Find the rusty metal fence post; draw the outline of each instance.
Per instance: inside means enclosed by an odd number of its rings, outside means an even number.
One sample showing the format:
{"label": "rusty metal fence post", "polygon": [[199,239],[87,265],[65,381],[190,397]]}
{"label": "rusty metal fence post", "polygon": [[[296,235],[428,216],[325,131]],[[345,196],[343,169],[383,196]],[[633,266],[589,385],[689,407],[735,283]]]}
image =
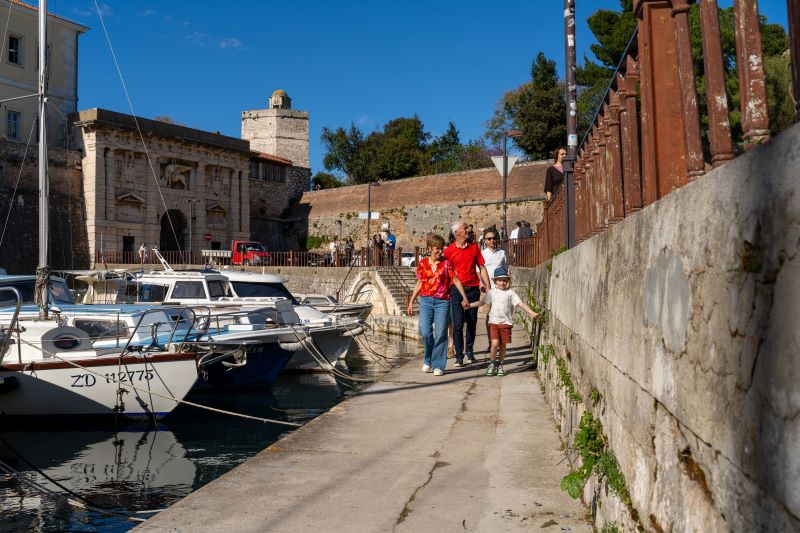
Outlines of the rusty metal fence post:
{"label": "rusty metal fence post", "polygon": [[763,58],[759,24],[758,5],[756,0],[734,0],[734,25],[736,44],[736,58],[739,80],[740,102],[744,145],[745,151],[769,139],[769,124]]}

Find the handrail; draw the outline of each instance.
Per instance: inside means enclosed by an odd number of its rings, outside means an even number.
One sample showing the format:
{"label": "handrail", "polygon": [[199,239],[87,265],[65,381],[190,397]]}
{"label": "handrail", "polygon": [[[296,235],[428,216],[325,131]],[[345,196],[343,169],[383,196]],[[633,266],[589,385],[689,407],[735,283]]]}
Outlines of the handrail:
{"label": "handrail", "polygon": [[12,292],[16,297],[17,302],[11,322],[7,329],[7,333],[4,335],[3,339],[2,349],[0,349],[0,363],[1,365],[9,346],[11,336],[14,330],[14,326],[17,321],[22,305],[22,298],[19,290],[13,287],[0,287],[0,292],[5,291]]}

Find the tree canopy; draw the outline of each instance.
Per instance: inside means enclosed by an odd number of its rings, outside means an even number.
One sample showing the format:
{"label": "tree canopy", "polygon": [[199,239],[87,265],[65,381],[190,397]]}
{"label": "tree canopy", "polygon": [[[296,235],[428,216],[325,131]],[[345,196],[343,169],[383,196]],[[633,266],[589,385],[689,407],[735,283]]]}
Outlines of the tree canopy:
{"label": "tree canopy", "polygon": [[451,121],[445,133],[439,137],[434,137],[426,131],[418,116],[409,118],[401,117],[388,121],[382,129],[366,135],[352,123],[348,131],[341,127],[335,130],[323,128],[321,139],[327,151],[322,163],[327,171],[339,171],[345,174],[347,182],[351,184],[382,180],[391,180],[409,177],[485,167],[491,165],[489,150],[484,143],[476,142],[461,143],[455,124]]}
{"label": "tree canopy", "polygon": [[525,83],[515,89],[504,94],[497,104],[492,118],[488,121],[486,137],[495,143],[502,142],[504,133],[512,129],[522,130],[523,136],[513,138],[513,142],[528,157],[534,159],[548,158],[555,149],[566,144],[566,114],[563,83],[558,80],[555,61],[549,59],[540,51],[531,66],[531,81]]}
{"label": "tree canopy", "polygon": [[316,172],[312,178],[313,186],[314,189],[329,189],[341,187],[344,185],[334,174],[323,172]]}

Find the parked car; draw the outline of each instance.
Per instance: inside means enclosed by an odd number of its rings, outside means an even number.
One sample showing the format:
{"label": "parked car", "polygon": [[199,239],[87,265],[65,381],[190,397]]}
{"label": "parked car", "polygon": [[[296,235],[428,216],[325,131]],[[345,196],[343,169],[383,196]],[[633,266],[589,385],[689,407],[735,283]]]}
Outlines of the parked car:
{"label": "parked car", "polygon": [[402,252],[401,259],[401,266],[406,267],[412,267],[416,266],[416,258],[414,252]]}

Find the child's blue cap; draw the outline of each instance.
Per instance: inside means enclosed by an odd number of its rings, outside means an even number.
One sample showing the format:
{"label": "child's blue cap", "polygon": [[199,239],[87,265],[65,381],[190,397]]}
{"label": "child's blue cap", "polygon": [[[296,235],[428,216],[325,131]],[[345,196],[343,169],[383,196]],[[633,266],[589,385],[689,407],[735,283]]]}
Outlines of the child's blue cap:
{"label": "child's blue cap", "polygon": [[493,279],[502,278],[509,278],[508,269],[504,266],[500,266],[494,270],[493,277]]}

